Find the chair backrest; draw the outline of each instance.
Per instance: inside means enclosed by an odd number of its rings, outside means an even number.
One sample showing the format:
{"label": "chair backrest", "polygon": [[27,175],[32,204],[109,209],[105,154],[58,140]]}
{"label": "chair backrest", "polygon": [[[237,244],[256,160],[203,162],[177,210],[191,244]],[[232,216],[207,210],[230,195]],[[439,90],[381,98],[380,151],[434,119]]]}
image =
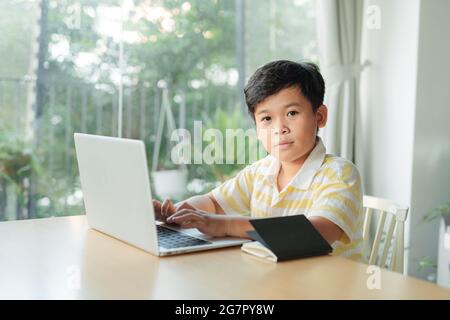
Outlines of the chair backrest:
{"label": "chair backrest", "polygon": [[[364,252],[370,265],[377,265],[398,272],[403,273],[404,263],[404,224],[406,220],[409,208],[404,206],[401,206],[394,202],[389,200],[365,195],[363,198],[363,205],[365,212],[363,235],[364,246],[369,248],[368,252]],[[379,217],[372,245],[369,244],[370,238],[370,228],[375,211],[379,211]],[[387,265],[388,252],[391,251],[391,256]],[[394,229],[395,231],[394,241],[393,242]],[[382,248],[381,255],[379,253]]]}

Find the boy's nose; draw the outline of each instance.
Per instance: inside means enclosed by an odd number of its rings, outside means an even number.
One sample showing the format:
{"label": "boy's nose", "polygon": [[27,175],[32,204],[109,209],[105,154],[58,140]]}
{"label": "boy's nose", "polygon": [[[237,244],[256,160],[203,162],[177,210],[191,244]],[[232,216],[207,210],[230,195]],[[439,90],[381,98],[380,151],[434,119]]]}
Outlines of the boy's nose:
{"label": "boy's nose", "polygon": [[274,130],[275,132],[273,133],[278,134],[280,134],[281,135],[289,133],[289,129],[286,125],[282,124],[278,124],[280,125]]}

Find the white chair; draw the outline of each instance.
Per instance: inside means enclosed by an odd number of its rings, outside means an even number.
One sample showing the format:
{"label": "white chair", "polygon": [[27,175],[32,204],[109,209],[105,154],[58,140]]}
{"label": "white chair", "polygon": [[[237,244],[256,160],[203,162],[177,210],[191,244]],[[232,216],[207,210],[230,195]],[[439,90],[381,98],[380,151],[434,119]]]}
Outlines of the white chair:
{"label": "white chair", "polygon": [[[394,202],[389,200],[365,195],[363,198],[363,206],[365,210],[365,214],[363,230],[363,235],[364,247],[370,249],[365,251],[365,256],[368,260],[369,265],[377,265],[403,274],[404,262],[404,224],[406,220],[409,208],[401,206]],[[378,221],[372,245],[369,244],[370,238],[370,229],[373,216],[376,211],[380,212]],[[389,251],[391,253],[388,265],[387,260]],[[395,231],[394,242],[393,239],[394,229]],[[380,249],[382,249],[381,256],[380,256]],[[381,237],[385,234],[385,238]],[[386,225],[387,219],[389,221]]]}

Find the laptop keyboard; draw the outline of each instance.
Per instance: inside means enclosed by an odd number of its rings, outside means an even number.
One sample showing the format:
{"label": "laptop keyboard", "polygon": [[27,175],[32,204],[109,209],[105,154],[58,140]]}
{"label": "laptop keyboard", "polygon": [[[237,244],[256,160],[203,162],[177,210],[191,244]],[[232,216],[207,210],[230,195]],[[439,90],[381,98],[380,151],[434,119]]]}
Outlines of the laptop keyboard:
{"label": "laptop keyboard", "polygon": [[158,237],[160,246],[166,249],[178,248],[182,247],[203,245],[207,244],[211,244],[211,242],[201,239],[179,232],[157,225]]}

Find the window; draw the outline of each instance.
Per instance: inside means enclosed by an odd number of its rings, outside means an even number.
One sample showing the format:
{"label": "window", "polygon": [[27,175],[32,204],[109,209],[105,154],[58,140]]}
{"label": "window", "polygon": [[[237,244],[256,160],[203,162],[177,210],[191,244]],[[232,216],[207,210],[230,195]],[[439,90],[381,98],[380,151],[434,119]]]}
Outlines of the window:
{"label": "window", "polygon": [[[76,1],[62,0],[23,1],[7,0],[0,3],[0,186],[0,220],[8,220],[79,214],[84,211],[73,140],[73,132],[118,136],[145,140],[148,154],[149,167],[158,171],[178,168],[171,161],[170,132],[165,131],[158,148],[157,132],[165,93],[177,128],[187,128],[194,140],[194,127],[226,129],[251,128],[252,124],[243,104],[242,91],[244,80],[259,66],[274,58],[317,60],[313,0],[250,1],[211,0],[167,1],[131,0]],[[210,165],[203,162],[188,165],[186,184],[180,198],[206,192],[241,168],[244,164],[224,164]]]}

